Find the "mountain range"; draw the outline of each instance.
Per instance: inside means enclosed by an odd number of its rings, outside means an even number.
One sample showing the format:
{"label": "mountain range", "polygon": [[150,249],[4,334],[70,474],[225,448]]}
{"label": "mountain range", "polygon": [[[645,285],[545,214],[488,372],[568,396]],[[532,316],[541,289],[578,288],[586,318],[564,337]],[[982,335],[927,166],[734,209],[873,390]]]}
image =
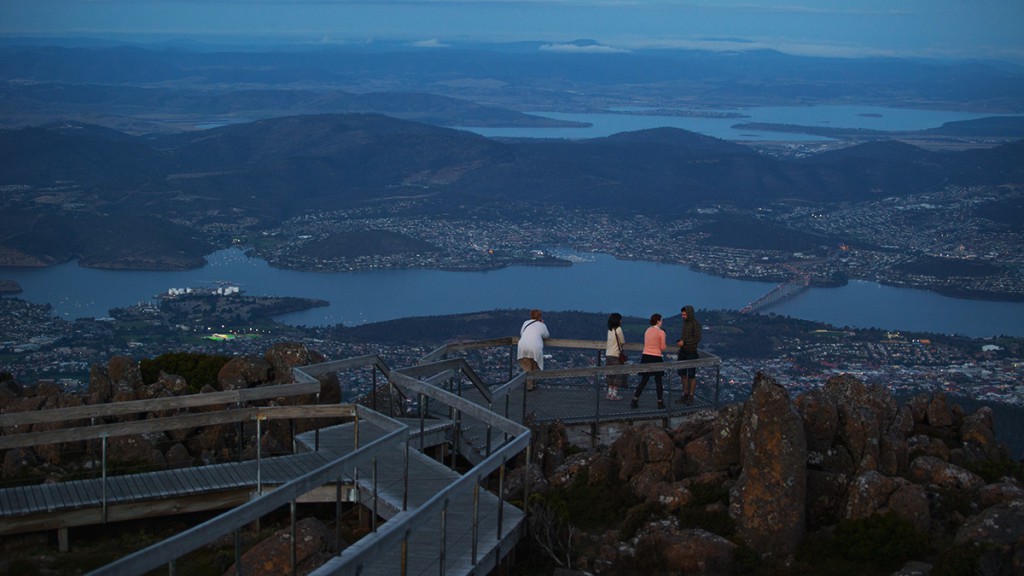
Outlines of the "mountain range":
{"label": "mountain range", "polygon": [[[0,227],[6,231],[0,243],[1,263],[45,265],[78,256],[86,264],[128,267],[186,267],[198,265],[210,247],[227,241],[210,232],[220,224],[244,223],[252,231],[274,226],[289,218],[312,211],[338,210],[363,202],[429,195],[436,210],[457,210],[459,205],[525,201],[565,208],[616,209],[649,214],[681,214],[700,206],[726,205],[750,207],[783,200],[810,203],[859,202],[949,186],[1016,184],[1024,180],[1024,140],[989,148],[950,152],[929,151],[896,141],[871,142],[795,160],[769,157],[742,145],[678,129],[660,128],[587,140],[494,140],[464,131],[376,115],[330,114],[283,117],[196,131],[152,136],[133,135],[98,126],[66,122],[37,127],[0,130],[0,185],[4,186]],[[131,246],[113,250],[131,236]]]}

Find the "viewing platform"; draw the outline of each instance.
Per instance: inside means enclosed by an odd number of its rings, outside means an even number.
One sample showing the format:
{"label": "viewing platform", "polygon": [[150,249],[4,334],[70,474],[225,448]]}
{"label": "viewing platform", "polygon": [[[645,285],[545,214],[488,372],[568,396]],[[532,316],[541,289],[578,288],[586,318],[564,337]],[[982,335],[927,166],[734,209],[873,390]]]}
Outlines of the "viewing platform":
{"label": "viewing platform", "polygon": [[[604,398],[605,376],[625,374],[634,386],[639,372],[652,372],[652,364],[603,365],[604,341],[547,340],[550,370],[523,373],[515,361],[517,337],[449,344],[425,356],[415,365],[393,370],[374,354],[294,368],[294,383],[230,391],[0,415],[0,450],[83,442],[92,447],[96,474],[84,479],[0,488],[0,535],[56,529],[59,549],[69,548],[68,528],[210,510],[227,510],[208,521],[96,570],[91,574],[142,574],[166,565],[173,575],[182,556],[234,534],[236,562],[240,567],[245,529],[277,510],[289,509],[293,531],[300,503],[335,503],[337,531],[344,508],[365,510],[370,533],[346,547],[337,534],[340,552],[313,574],[406,574],[411,566],[415,573],[484,574],[500,564],[526,532],[525,512],[511,503],[510,496],[524,502],[530,490],[528,481],[511,492],[506,476],[513,463],[531,460],[531,427],[556,422],[581,428],[596,442],[605,423],[651,421],[667,426],[671,419],[718,404],[721,360],[703,352],[698,359],[655,365],[666,374],[665,409],[657,409],[653,381],[634,410],[627,400],[614,401]],[[106,447],[110,438],[237,425],[256,458],[116,475]],[[348,403],[320,404],[317,400],[325,383],[350,381],[337,376],[356,373],[357,388],[371,390]],[[260,447],[272,424],[292,428],[290,453],[264,454]],[[700,382],[695,403],[681,405],[676,369],[697,367]],[[304,432],[295,433],[297,421],[307,422]],[[627,343],[626,349],[637,354],[641,345]]]}

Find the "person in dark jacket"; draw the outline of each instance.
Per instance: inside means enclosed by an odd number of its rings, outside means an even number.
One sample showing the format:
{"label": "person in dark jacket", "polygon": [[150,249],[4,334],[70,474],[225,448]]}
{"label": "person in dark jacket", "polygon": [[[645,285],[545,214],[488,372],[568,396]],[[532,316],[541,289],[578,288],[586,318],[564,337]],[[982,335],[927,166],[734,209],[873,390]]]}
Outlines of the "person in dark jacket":
{"label": "person in dark jacket", "polygon": [[[702,331],[701,326],[697,319],[692,305],[686,305],[681,308],[683,323],[680,339],[676,343],[678,349],[677,360],[690,360],[699,358],[698,347],[701,340]],[[692,404],[696,386],[696,367],[678,369],[678,373],[682,383],[683,395],[677,402],[688,404]]]}

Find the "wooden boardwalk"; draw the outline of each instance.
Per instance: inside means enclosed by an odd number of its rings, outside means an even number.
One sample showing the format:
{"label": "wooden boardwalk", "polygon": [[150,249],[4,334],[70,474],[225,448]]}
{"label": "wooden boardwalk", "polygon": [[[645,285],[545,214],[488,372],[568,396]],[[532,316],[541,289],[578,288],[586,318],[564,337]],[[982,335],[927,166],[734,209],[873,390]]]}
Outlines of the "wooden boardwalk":
{"label": "wooden boardwalk", "polygon": [[[604,398],[603,375],[624,374],[634,379],[643,368],[635,365],[551,370],[529,376],[540,385],[535,391],[524,391],[524,373],[496,387],[485,387],[463,358],[443,359],[449,351],[511,345],[515,338],[455,345],[437,351],[412,368],[390,371],[377,356],[358,357],[296,369],[297,382],[279,387],[125,403],[0,416],[0,425],[43,423],[60,411],[68,421],[136,413],[158,413],[213,403],[239,407],[160,419],[128,422],[0,437],[7,447],[53,443],[156,431],[254,420],[351,417],[358,414],[358,444],[356,422],[325,427],[295,436],[296,454],[239,462],[0,489],[0,535],[51,529],[62,531],[65,547],[68,527],[220,508],[233,508],[212,526],[187,530],[167,546],[155,545],[121,559],[96,573],[132,574],[150,571],[152,559],[169,560],[225,534],[223,528],[238,530],[243,516],[251,521],[275,506],[297,501],[322,486],[345,483],[337,488],[372,512],[374,532],[354,543],[313,573],[318,576],[346,574],[487,574],[513,549],[524,531],[526,512],[501,500],[506,462],[528,452],[530,433],[527,423],[559,421],[572,425],[671,419],[717,404],[717,391],[698,390],[697,402],[689,406],[674,402],[671,369],[684,366],[666,363],[666,407],[657,408],[653,383],[642,395],[637,409],[629,406],[633,388],[620,390],[623,400],[614,401]],[[409,411],[396,417],[352,405],[305,405],[253,408],[245,402],[277,397],[284,389],[292,396],[320,391],[319,374],[371,367],[376,390],[378,371],[402,390],[401,409],[416,412],[423,401],[426,419],[409,419]],[[472,469],[457,471],[426,454],[422,449],[436,446],[451,447],[470,462]],[[604,343],[564,341],[563,346],[600,349]],[[703,354],[695,365],[719,367],[718,357]]]}
{"label": "wooden boardwalk", "polygon": [[[0,535],[101,523],[125,518],[125,506],[134,505],[133,517],[157,516],[179,511],[223,507],[248,500],[258,489],[282,484],[300,475],[320,467],[327,461],[323,454],[309,453],[263,458],[258,469],[256,460],[181,468],[150,472],[109,476],[105,481],[99,478],[29,485],[0,489]],[[137,510],[142,503],[153,503],[151,514]],[[218,493],[226,498],[208,498]],[[194,498],[204,503],[189,502]]]}
{"label": "wooden boardwalk", "polygon": [[[361,552],[373,539],[359,540],[312,574],[320,575],[353,573],[388,576],[402,574],[402,565],[415,566],[415,574],[441,574],[441,558],[445,563],[445,574],[486,574],[514,547],[520,535],[526,513],[486,490],[480,490],[449,495],[442,514],[426,515],[422,524],[408,534],[403,546],[391,546],[386,554],[375,556],[372,563],[348,565],[348,557]],[[384,453],[377,461],[376,473],[369,467],[359,467],[355,483],[360,489],[361,505],[388,519],[420,509],[462,478],[461,474],[416,450],[411,448],[406,471],[405,451],[394,450]],[[329,458],[339,457],[349,452],[354,444],[354,425],[347,424],[320,430],[319,451]],[[360,442],[372,441],[382,430],[364,425],[360,430]],[[425,433],[433,435],[451,428],[450,421],[432,421]],[[311,450],[313,443],[313,433],[305,433],[296,439]],[[411,429],[417,429],[418,421],[409,421]],[[379,530],[388,530],[389,524],[385,522]],[[478,526],[474,548],[474,525]],[[386,479],[375,483],[374,478]]]}

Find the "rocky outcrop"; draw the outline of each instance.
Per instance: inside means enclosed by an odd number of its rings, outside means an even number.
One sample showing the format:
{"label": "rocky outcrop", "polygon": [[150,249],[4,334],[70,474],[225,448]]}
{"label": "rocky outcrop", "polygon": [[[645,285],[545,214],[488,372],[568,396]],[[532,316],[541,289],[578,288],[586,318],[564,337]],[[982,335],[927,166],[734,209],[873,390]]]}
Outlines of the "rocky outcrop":
{"label": "rocky outcrop", "polygon": [[[774,379],[758,373],[747,401],[691,414],[669,427],[651,424],[626,427],[611,443],[582,450],[572,445],[566,427],[560,423],[533,427],[531,460],[509,469],[505,479],[505,497],[533,503],[535,494],[575,488],[583,478],[588,489],[614,484],[620,491],[605,492],[603,497],[629,495],[629,511],[613,519],[618,525],[571,533],[576,565],[594,574],[616,574],[623,567],[662,574],[740,574],[752,560],[767,566],[793,567],[797,549],[812,537],[828,539],[844,524],[879,518],[894,518],[932,541],[934,548],[923,564],[908,564],[902,573],[928,569],[943,548],[977,545],[991,574],[1018,574],[1024,564],[1024,497],[1018,462],[1014,473],[995,478],[987,472],[1009,462],[1008,450],[996,441],[994,416],[987,407],[968,414],[943,394],[916,397],[900,405],[885,388],[867,386],[850,375],[837,376],[795,399]],[[289,450],[291,431],[282,423],[268,423],[258,440],[253,422],[112,439],[107,446],[110,458],[135,467],[185,466],[254,456],[257,440],[263,455]],[[50,383],[27,388],[4,381],[0,389],[3,412],[31,411],[105,401],[162,397],[187,393],[189,384],[177,375],[162,373],[155,383],[144,384],[136,362],[123,356],[93,368],[87,397],[66,396]],[[63,445],[6,450],[2,458],[2,478],[57,480],[85,470],[68,455],[93,460],[96,444],[70,442]],[[236,389],[273,384],[299,364],[322,359],[298,343],[273,347],[263,356],[235,358],[218,375],[219,386]],[[290,543],[278,537],[244,561],[278,570]],[[308,559],[326,553],[317,526],[303,527]],[[54,429],[81,423],[65,422],[30,426],[31,430]],[[13,427],[0,432],[13,435],[27,431]],[[696,526],[693,517],[716,520]],[[322,393],[318,401],[341,398]],[[316,402],[313,396],[288,402]],[[201,393],[218,391],[209,385]]]}
{"label": "rocky outcrop", "polygon": [[243,570],[239,571],[233,563],[225,572],[226,576],[242,573],[255,576],[280,576],[286,574],[307,575],[335,554],[335,538],[330,529],[320,521],[314,518],[306,518],[296,522],[294,547],[295,569],[292,573],[291,559],[293,546],[290,527],[279,530],[242,555],[241,560]]}
{"label": "rocky outcrop", "polygon": [[759,373],[754,382],[751,398],[745,405],[741,426],[740,440],[741,472],[730,492],[730,515],[736,524],[737,536],[763,557],[774,559],[793,555],[803,539],[806,527],[805,516],[807,446],[803,424],[784,387]]}
{"label": "rocky outcrop", "polygon": [[[177,429],[157,434],[109,437],[107,447],[109,460],[123,469],[140,470],[235,460],[242,454],[255,454],[255,425],[247,422],[240,425],[234,424]],[[53,383],[45,382],[28,388],[6,380],[0,388],[0,411],[5,413],[24,412],[110,402],[156,399],[190,394],[189,383],[179,375],[160,372],[155,382],[145,383],[137,360],[125,356],[114,356],[105,364],[90,367],[90,379],[86,396],[63,394]],[[43,478],[54,481],[83,472],[94,463],[100,449],[98,441],[79,441],[8,450],[1,456],[0,480]],[[243,356],[232,359],[221,369],[218,378],[222,391],[281,383],[281,375],[292,376],[292,367],[308,362],[320,362],[324,358],[301,343],[274,345],[263,356]],[[271,421],[263,428],[260,440],[264,455],[291,452],[291,435],[315,426],[314,422],[296,421],[294,431],[288,421]],[[56,430],[86,425],[86,421],[62,421],[0,430],[2,434]],[[317,395],[288,398],[287,403],[303,404],[330,401],[337,403],[340,398],[337,375],[329,374],[323,381],[333,382],[332,392],[319,399]],[[111,422],[170,416],[170,413],[149,413],[99,419]],[[220,406],[207,406],[196,411],[219,411]],[[215,388],[207,386],[200,393],[217,392]],[[286,399],[277,399],[266,403],[284,403]]]}
{"label": "rocky outcrop", "polygon": [[[579,544],[578,565],[595,574],[614,574],[622,566],[669,574],[728,574],[743,572],[736,562],[741,548],[753,553],[763,565],[786,567],[796,562],[795,552],[811,536],[829,539],[840,524],[892,516],[935,545],[929,556],[907,564],[901,573],[928,573],[934,560],[952,544],[979,546],[986,567],[999,574],[1020,573],[1024,563],[1024,489],[1018,475],[987,481],[969,468],[976,464],[1010,464],[1006,448],[995,441],[993,412],[985,407],[967,415],[944,394],[916,397],[901,406],[885,388],[869,387],[848,374],[831,378],[819,388],[795,398],[771,378],[758,374],[747,402],[693,414],[670,430],[651,425],[626,428],[613,443],[565,458],[562,464],[542,477],[534,466],[531,491],[567,489],[585,469],[590,485],[609,477],[625,484],[639,502],[630,511],[647,510],[651,518],[626,542],[616,530],[573,536]],[[705,516],[728,515],[732,524],[726,535],[684,526],[678,519],[694,511]],[[726,497],[716,502],[705,502],[707,486],[718,486]]]}

